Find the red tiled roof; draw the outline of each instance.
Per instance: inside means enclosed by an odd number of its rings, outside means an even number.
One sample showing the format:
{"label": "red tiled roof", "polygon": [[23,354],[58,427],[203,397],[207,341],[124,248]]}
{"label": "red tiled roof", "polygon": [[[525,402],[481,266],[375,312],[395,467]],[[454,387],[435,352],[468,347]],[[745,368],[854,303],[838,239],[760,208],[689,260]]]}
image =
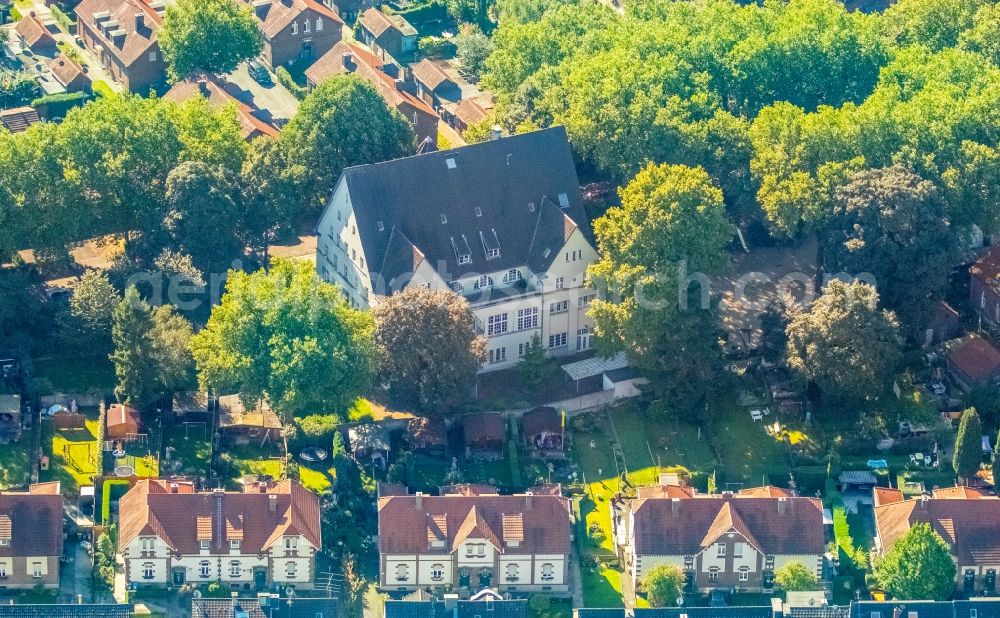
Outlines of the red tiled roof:
{"label": "red tiled roof", "polygon": [[441,496],[448,495],[476,496],[489,495],[498,495],[497,489],[491,485],[466,483],[453,485],[443,486],[438,489]]}
{"label": "red tiled roof", "polygon": [[[271,38],[281,33],[287,26],[304,12],[311,11],[334,23],[324,27],[342,26],[344,22],[336,12],[316,0],[272,0],[268,8],[253,12],[260,25],[260,29],[266,37]],[[250,0],[240,0],[246,4],[254,8]]]}
{"label": "red tiled roof", "polygon": [[[88,25],[98,36],[106,52],[120,59],[125,66],[130,66],[138,60],[143,59],[155,46],[158,50],[157,33],[163,19],[145,0],[82,0],[75,10],[78,20]],[[96,26],[94,14],[110,13],[109,21],[116,21],[120,30],[124,32],[124,37],[118,46],[103,33],[101,27]],[[136,29],[136,16],[140,13],[143,17],[143,28]]]}
{"label": "red tiled roof", "polygon": [[640,487],[636,490],[638,499],[659,498],[692,498],[696,494],[693,488],[686,486],[666,484],[667,485],[659,485]]}
{"label": "red tiled roof", "polygon": [[949,544],[960,565],[1000,565],[1000,499],[982,496],[968,497],[953,496],[954,490],[945,490],[942,497],[917,498],[876,506],[874,510],[876,529],[883,551],[888,552],[896,541],[908,532],[914,523],[927,523]]}
{"label": "red tiled roof", "polygon": [[377,8],[370,7],[362,13],[358,20],[362,26],[370,32],[376,37],[380,37],[386,31],[393,28],[394,25],[387,15]]}
{"label": "red tiled roof", "polygon": [[[212,540],[211,552],[229,554],[229,539],[241,540],[241,553],[261,553],[284,536],[301,536],[316,548],[321,547],[320,512],[318,498],[293,480],[285,480],[263,492],[253,485],[244,493],[219,492],[171,493],[168,481],[156,480],[141,480],[121,498],[119,547],[125,547],[139,535],[156,535],[174,550],[182,554],[197,554],[200,550],[200,540]],[[274,496],[275,510],[270,509],[270,496]]]}
{"label": "red tiled roof", "polygon": [[421,83],[431,91],[435,90],[446,82],[454,82],[440,66],[433,61],[425,58],[418,63],[412,66],[412,73],[415,79]]}
{"label": "red tiled roof", "polygon": [[460,101],[455,110],[454,115],[467,126],[477,123],[487,118],[489,111],[494,108],[491,103],[487,105],[478,97],[474,97],[469,99],[464,99]]}
{"label": "red tiled roof", "polygon": [[9,543],[0,547],[0,557],[53,556],[61,556],[63,544],[63,498],[58,491],[58,483],[37,487],[32,485],[27,492],[0,492],[0,538],[6,538]]}
{"label": "red tiled roof", "polygon": [[56,40],[41,21],[40,21],[32,10],[20,20],[14,28],[18,34],[30,48],[34,49],[38,47],[54,47],[56,44]]}
{"label": "red tiled roof", "polygon": [[64,54],[60,53],[50,64],[49,67],[55,78],[65,87],[69,86],[72,82],[82,77],[87,85],[91,82],[90,78],[84,72],[81,66]]}
{"label": "red tiled roof", "polygon": [[812,498],[766,498],[736,495],[730,496],[713,495],[674,499],[654,498],[637,499],[632,505],[634,520],[634,545],[636,554],[657,555],[694,555],[702,551],[722,534],[732,530],[739,534],[761,551],[768,554],[820,555],[825,549],[822,509],[820,501]]}
{"label": "red tiled roof", "polygon": [[996,291],[1000,292],[1000,245],[993,245],[971,266],[969,271],[971,276],[980,280],[985,284]]}
{"label": "red tiled roof", "polygon": [[433,445],[443,445],[447,444],[447,433],[444,421],[439,417],[416,417],[410,420],[408,424],[408,437],[411,443],[415,443]]}
{"label": "red tiled roof", "polygon": [[505,437],[504,418],[503,414],[497,413],[479,413],[465,416],[462,421],[465,440],[467,445],[483,442],[503,442]]}
{"label": "red tiled roof", "polygon": [[873,490],[873,498],[874,506],[880,506],[903,501],[904,497],[902,491],[895,489],[879,487],[875,487]]}
{"label": "red tiled roof", "polygon": [[542,433],[557,433],[561,431],[561,417],[554,407],[542,406],[544,407],[538,407],[524,413],[521,420],[523,434],[529,438],[533,438]]}
{"label": "red tiled roof", "polygon": [[946,342],[944,346],[948,353],[948,359],[957,369],[974,381],[985,380],[1000,373],[1000,351],[978,333],[972,333],[963,337]]}
{"label": "red tiled roof", "polygon": [[965,486],[956,486],[951,488],[934,489],[932,493],[933,498],[940,499],[984,499],[992,497],[978,489]]}
{"label": "red tiled roof", "polygon": [[106,426],[111,427],[121,425],[126,425],[133,426],[137,425],[137,413],[133,408],[120,404],[112,404],[108,409],[106,415]]}
{"label": "red tiled roof", "polygon": [[783,488],[772,486],[763,486],[759,487],[743,489],[736,493],[741,496],[760,497],[770,497],[772,498],[783,497],[787,498],[792,497],[792,493],[788,490]]}
{"label": "red tiled roof", "polygon": [[177,102],[182,102],[196,96],[204,96],[213,108],[218,109],[231,104],[235,106],[244,138],[249,139],[262,135],[274,137],[279,133],[278,128],[261,117],[262,113],[260,109],[245,102],[240,95],[239,88],[222,77],[208,74],[192,75],[174,84],[163,98]]}
{"label": "red tiled roof", "polygon": [[[508,554],[547,553],[564,554],[569,552],[571,535],[569,501],[562,496],[550,495],[528,496],[524,495],[440,496],[408,496],[385,496],[378,501],[379,519],[379,548],[382,553],[450,553],[466,539],[482,539],[493,544]],[[436,548],[430,546],[429,541],[435,539],[445,541],[444,547]]]}

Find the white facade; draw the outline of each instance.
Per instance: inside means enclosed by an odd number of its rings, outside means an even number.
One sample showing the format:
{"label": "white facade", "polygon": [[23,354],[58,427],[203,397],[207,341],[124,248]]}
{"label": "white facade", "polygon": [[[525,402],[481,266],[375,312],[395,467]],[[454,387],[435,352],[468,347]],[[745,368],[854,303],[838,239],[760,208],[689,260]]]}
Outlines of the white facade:
{"label": "white facade", "polygon": [[342,176],[317,227],[317,271],[324,280],[338,285],[354,307],[369,307],[377,303],[379,298],[413,285],[422,285],[435,289],[451,289],[469,298],[477,323],[488,340],[486,361],[482,371],[507,368],[516,364],[536,334],[549,353],[554,356],[570,355],[589,349],[593,343],[593,322],[587,315],[590,304],[597,294],[583,285],[587,266],[597,259],[597,253],[578,226],[554,256],[547,256],[553,261],[547,271],[535,273],[525,265],[496,272],[483,272],[452,279],[444,267],[438,268],[426,259],[420,260],[408,281],[378,282],[373,287],[369,271],[378,272],[382,264],[370,262],[381,257],[366,256],[360,237],[347,183]]}

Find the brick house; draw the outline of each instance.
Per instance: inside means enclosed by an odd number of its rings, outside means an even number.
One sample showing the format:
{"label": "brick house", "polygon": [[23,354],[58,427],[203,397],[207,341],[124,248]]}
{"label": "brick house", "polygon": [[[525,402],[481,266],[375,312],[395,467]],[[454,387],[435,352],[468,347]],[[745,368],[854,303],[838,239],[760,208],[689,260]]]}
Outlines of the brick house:
{"label": "brick house", "polygon": [[978,333],[971,333],[962,337],[944,342],[942,346],[946,354],[947,365],[952,374],[964,388],[971,389],[978,385],[990,382],[996,382],[1000,377],[1000,351],[990,342]]}
{"label": "brick house", "polygon": [[957,568],[956,588],[966,595],[983,593],[987,596],[995,595],[997,588],[997,573],[1000,568],[1000,499],[967,487],[952,487],[933,491],[932,495],[906,500],[900,490],[876,488],[874,496],[874,513],[876,532],[874,551],[881,556],[890,551],[895,542],[904,535],[917,523],[928,523],[948,544]]}
{"label": "brick house", "polygon": [[47,55],[55,53],[57,49],[56,39],[54,37],[36,15],[34,11],[31,11],[17,22],[14,30],[22,45],[34,52]]}
{"label": "brick house", "polygon": [[443,588],[472,593],[489,587],[504,592],[564,592],[569,590],[568,567],[572,536],[570,502],[557,491],[501,496],[491,487],[482,492],[467,485],[463,494],[449,493],[444,487],[441,496],[409,495],[389,495],[378,499],[380,570],[380,586],[385,591],[410,591],[427,588]]}
{"label": "brick house", "polygon": [[310,62],[328,52],[342,37],[343,21],[334,10],[316,0],[240,0],[252,7],[264,39],[264,46],[260,59],[272,70],[299,60]]}
{"label": "brick house", "polygon": [[412,125],[416,134],[418,144],[430,139],[436,142],[439,117],[426,103],[412,93],[410,85],[388,73],[396,65],[387,65],[368,49],[356,43],[341,41],[305,71],[310,91],[335,75],[352,73],[371,83],[390,107],[400,112]]}
{"label": "brick house", "polygon": [[163,99],[181,102],[196,96],[204,97],[213,108],[219,109],[231,104],[234,107],[240,124],[243,137],[248,141],[263,135],[275,137],[279,131],[268,114],[254,105],[252,96],[244,96],[240,88],[229,82],[223,77],[209,74],[197,74],[177,82],[164,94]]}
{"label": "brick house", "polygon": [[993,328],[1000,328],[1000,245],[994,245],[970,267],[970,303],[981,318],[984,324]]}
{"label": "brick house", "polygon": [[418,31],[401,15],[389,15],[376,8],[369,8],[358,18],[357,27],[357,35],[360,40],[371,48],[383,61],[402,60],[411,58],[417,50]]}
{"label": "brick house", "polygon": [[78,34],[87,50],[93,54],[114,80],[122,84],[128,92],[144,94],[165,84],[166,78],[166,66],[157,41],[157,33],[161,24],[165,5],[159,0],[148,3],[144,0],[83,0],[76,8]]}
{"label": "brick house", "polygon": [[411,66],[412,78],[416,86],[416,94],[429,105],[435,109],[449,109],[454,110],[458,103],[462,99],[461,89],[457,82],[445,72],[440,61],[433,61],[426,58]]}
{"label": "brick house", "polygon": [[53,75],[58,82],[63,85],[67,92],[86,92],[90,90],[92,81],[88,75],[84,72],[82,67],[75,61],[64,54],[60,54],[50,63],[49,67]]}
{"label": "brick house", "polygon": [[46,588],[58,588],[60,561],[63,550],[63,500],[58,482],[31,485],[27,492],[0,492],[0,587],[12,589],[32,589],[38,586]]}
{"label": "brick house", "polygon": [[772,590],[775,570],[791,562],[800,562],[812,571],[820,581],[824,574],[825,535],[821,501],[812,498],[796,497],[779,488],[757,488],[736,493],[702,495],[687,487],[660,486],[651,488],[641,488],[636,499],[615,504],[613,515],[613,525],[616,544],[635,586],[639,586],[645,574],[653,567],[664,564],[675,565],[686,574],[688,591],[703,591],[717,589],[759,592]]}
{"label": "brick house", "polygon": [[315,574],[315,554],[322,548],[319,503],[317,497],[293,480],[248,485],[243,493],[222,491],[195,492],[192,485],[153,479],[139,480],[120,500],[119,549],[124,563],[126,583],[147,587],[179,586],[187,582],[204,583],[219,581],[234,588],[263,590],[274,586],[312,588]]}

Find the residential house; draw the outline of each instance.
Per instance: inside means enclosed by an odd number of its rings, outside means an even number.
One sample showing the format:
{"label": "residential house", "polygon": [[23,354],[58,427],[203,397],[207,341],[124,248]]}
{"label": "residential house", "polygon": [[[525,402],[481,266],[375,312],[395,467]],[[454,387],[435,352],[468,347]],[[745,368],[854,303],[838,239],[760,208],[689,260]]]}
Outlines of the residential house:
{"label": "residential house", "polygon": [[992,245],[970,268],[970,302],[984,325],[994,328],[1000,328],[1000,245]]}
{"label": "residential house", "polygon": [[372,7],[367,9],[358,19],[357,26],[357,38],[372,49],[377,57],[383,60],[400,61],[411,58],[417,52],[417,43],[418,31],[401,15],[396,14],[390,15],[376,8]]}
{"label": "residential house", "polygon": [[947,365],[955,379],[966,389],[970,389],[982,384],[996,382],[1000,376],[1000,350],[989,341],[978,333],[971,333],[962,337],[945,342],[943,346],[946,355]]}
{"label": "residential house", "polygon": [[914,499],[906,499],[900,490],[878,488],[874,495],[874,513],[876,533],[874,550],[879,556],[889,552],[896,541],[906,534],[915,523],[927,523],[948,543],[957,568],[956,586],[964,595],[982,594],[988,596],[996,595],[997,587],[997,572],[1000,567],[1000,499],[969,488],[948,488]]}
{"label": "residential house", "polygon": [[63,552],[63,500],[58,482],[29,485],[27,492],[0,492],[0,587],[11,589],[32,589],[40,586],[49,589],[57,589],[59,585],[60,558]]}
{"label": "residential house", "polygon": [[94,55],[113,79],[121,84],[129,92],[144,94],[163,85],[166,79],[166,65],[159,47],[157,36],[165,9],[164,0],[82,0],[75,10],[77,18],[77,31],[86,49]]}
{"label": "residential house", "polygon": [[390,448],[390,442],[389,433],[384,426],[374,423],[365,423],[349,428],[348,433],[348,439],[352,456],[363,464],[373,463],[385,467],[388,463]]}
{"label": "residential house", "polygon": [[289,597],[282,597],[277,594],[261,594],[254,598],[233,598],[229,599],[211,598],[193,598],[191,604],[191,618],[338,618],[340,601],[336,598],[310,598],[301,596]]}
{"label": "residential house", "polygon": [[248,485],[243,493],[222,491],[195,492],[190,485],[155,479],[139,480],[120,500],[119,543],[118,548],[124,562],[126,583],[141,587],[158,587],[218,581],[236,588],[261,590],[275,586],[312,589],[315,576],[315,555],[322,547],[319,501],[317,497],[293,480]]}
{"label": "residential house", "polygon": [[336,11],[344,22],[348,24],[354,24],[360,15],[369,7],[380,5],[381,3],[374,0],[322,0],[323,4]]}
{"label": "residential house", "polygon": [[57,53],[57,40],[37,16],[33,9],[18,21],[14,30],[22,46],[37,54],[50,55]]}
{"label": "residential house", "polygon": [[462,419],[464,443],[467,454],[488,457],[499,457],[503,455],[506,436],[504,414],[494,412],[465,415]]}
{"label": "residential house", "polygon": [[492,96],[486,93],[466,99],[462,99],[457,105],[449,121],[452,127],[458,131],[463,132],[471,126],[482,122],[488,118],[495,105]]}
{"label": "residential house", "polygon": [[824,575],[825,536],[821,501],[816,499],[790,496],[780,489],[773,493],[770,488],[733,493],[702,495],[689,488],[678,487],[672,492],[669,487],[640,492],[636,500],[615,501],[613,515],[615,541],[634,585],[639,586],[645,574],[653,567],[664,564],[675,565],[685,573],[687,590],[692,592],[717,589],[759,592],[772,590],[775,570],[790,562],[801,562],[822,580]]}
{"label": "residential house", "polygon": [[380,586],[385,591],[412,591],[419,588],[446,589],[465,595],[490,587],[501,592],[565,592],[569,590],[568,567],[572,536],[571,515],[568,499],[560,495],[496,495],[495,491],[489,495],[444,494],[439,496],[411,495],[393,495],[378,499],[380,570]]}
{"label": "residential house", "polygon": [[231,105],[236,111],[243,137],[248,141],[263,135],[274,137],[279,131],[269,113],[253,105],[253,97],[222,77],[209,74],[196,74],[175,83],[164,95],[164,99],[181,102],[196,96],[204,97],[214,109],[218,109]]}
{"label": "residential house", "polygon": [[0,618],[132,618],[134,607],[130,604],[80,604],[76,603],[44,604],[0,604]]}
{"label": "residential house", "polygon": [[441,453],[446,449],[448,440],[447,428],[443,420],[437,416],[429,417],[414,417],[407,424],[407,442],[411,450]]}
{"label": "residential house", "polygon": [[68,92],[88,92],[91,88],[92,80],[84,71],[82,66],[65,54],[59,54],[49,65],[50,70],[54,77],[63,87]]}
{"label": "residential house", "polygon": [[188,420],[201,421],[207,420],[209,416],[217,407],[217,402],[214,397],[210,397],[208,393],[204,391],[186,391],[175,393],[172,398],[172,409],[173,413],[176,417]]}
{"label": "residential house", "polygon": [[282,426],[281,421],[277,415],[263,399],[259,400],[252,409],[246,408],[238,395],[226,395],[218,398],[218,417],[217,428],[223,439],[235,444],[248,444],[259,440],[261,444],[278,437]]}
{"label": "residential house", "polygon": [[347,168],[341,175],[317,227],[317,271],[326,281],[337,283],[352,305],[364,307],[411,285],[453,290],[470,301],[478,329],[488,338],[487,358],[483,371],[512,367],[538,336],[550,355],[563,356],[589,348],[593,322],[586,314],[596,293],[584,287],[585,270],[597,255],[581,199],[578,181],[564,127],[555,128],[490,140],[452,150],[433,152],[376,164]]}
{"label": "residential house", "polygon": [[457,594],[444,594],[442,600],[419,589],[401,600],[388,600],[383,605],[383,618],[481,618],[485,616],[492,618],[526,618],[528,599],[505,599],[493,590],[485,588],[468,599],[460,599]]}
{"label": "residential house", "polygon": [[522,434],[527,445],[544,452],[559,453],[563,451],[563,440],[564,436],[562,416],[555,408],[544,406],[535,408],[524,413],[520,420]]}
{"label": "residential house", "polygon": [[121,404],[113,404],[107,410],[105,415],[106,437],[113,439],[124,439],[139,432],[138,414],[136,410],[128,406]]}
{"label": "residential house", "polygon": [[309,67],[305,72],[309,89],[311,90],[336,75],[352,73],[371,83],[390,107],[394,108],[411,122],[419,144],[428,139],[437,140],[438,114],[412,92],[412,86],[399,78],[399,68],[393,64],[386,64],[366,48],[356,43],[341,41]]}
{"label": "residential house", "polygon": [[17,394],[0,394],[0,444],[8,444],[16,440],[20,437],[22,420],[21,403],[21,397]]}
{"label": "residential house", "polygon": [[310,62],[328,52],[342,37],[343,21],[334,10],[316,0],[240,0],[252,7],[264,39],[264,47],[260,58],[272,70],[299,61]]}
{"label": "residential house", "polygon": [[461,90],[457,82],[445,72],[439,61],[434,61],[426,58],[411,66],[411,73],[416,86],[416,94],[429,105],[435,109],[454,108],[462,98]]}

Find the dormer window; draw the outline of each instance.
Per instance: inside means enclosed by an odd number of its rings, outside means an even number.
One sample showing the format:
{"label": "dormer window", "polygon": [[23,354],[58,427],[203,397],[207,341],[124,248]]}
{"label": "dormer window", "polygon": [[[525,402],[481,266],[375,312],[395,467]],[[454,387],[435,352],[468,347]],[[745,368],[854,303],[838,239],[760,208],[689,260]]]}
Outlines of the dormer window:
{"label": "dormer window", "polygon": [[453,158],[447,158],[446,161],[446,165],[447,169],[456,169],[457,165],[455,159]]}
{"label": "dormer window", "polygon": [[230,542],[230,549],[233,550],[238,550],[240,547],[240,541],[236,539],[231,539]]}
{"label": "dormer window", "polygon": [[210,549],[210,540],[201,540],[200,542],[200,546],[201,550],[206,551]]}
{"label": "dormer window", "polygon": [[440,216],[441,222],[442,224],[446,224],[447,223],[447,219],[446,214],[442,213]]}
{"label": "dormer window", "polygon": [[558,193],[558,200],[560,207],[565,208],[569,206],[569,199],[567,193]]}
{"label": "dormer window", "polygon": [[482,211],[480,207],[475,207],[475,209],[474,209],[476,217],[481,217],[482,215]]}
{"label": "dormer window", "polygon": [[479,289],[493,287],[494,283],[493,278],[486,275],[484,275],[479,277],[474,286],[474,289]]}
{"label": "dormer window", "polygon": [[484,249],[486,259],[495,259],[500,257],[500,244],[495,229],[491,229],[485,232],[481,231],[480,236]]}
{"label": "dormer window", "polygon": [[461,294],[464,290],[464,285],[460,282],[454,281],[449,283],[449,287],[455,292]]}
{"label": "dormer window", "polygon": [[519,281],[523,278],[521,272],[517,269],[509,269],[505,274],[503,280],[504,283],[513,283]]}
{"label": "dormer window", "polygon": [[457,261],[459,265],[467,264],[471,263],[471,249],[464,234],[456,238],[457,237],[450,237],[453,249],[455,252]]}

